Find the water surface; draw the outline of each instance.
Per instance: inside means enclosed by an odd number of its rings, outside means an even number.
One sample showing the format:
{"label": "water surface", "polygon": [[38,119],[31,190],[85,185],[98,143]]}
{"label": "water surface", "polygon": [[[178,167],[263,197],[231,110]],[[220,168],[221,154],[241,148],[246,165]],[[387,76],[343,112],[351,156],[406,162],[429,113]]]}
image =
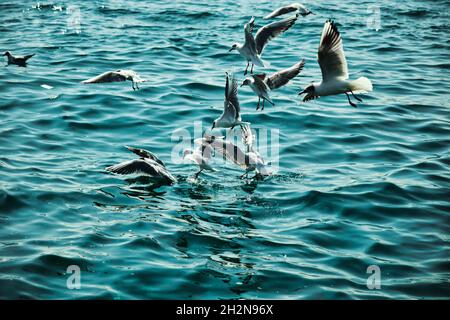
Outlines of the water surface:
{"label": "water surface", "polygon": [[[307,64],[302,75],[271,96],[277,105],[262,112],[255,111],[256,99],[247,87],[238,92],[245,119],[259,129],[278,130],[279,172],[272,178],[258,182],[237,178],[243,173],[235,166],[220,164],[220,171],[192,180],[196,167],[172,161],[174,131],[180,129],[194,134],[194,122],[201,121],[205,130],[221,112],[225,71],[235,70],[240,81],[245,63],[238,55],[227,52],[232,43],[243,39],[242,26],[255,14],[257,26],[280,1],[148,2],[132,0],[126,1],[60,1],[37,7],[35,1],[2,1],[0,5],[0,48],[18,54],[36,53],[27,68],[1,67],[0,86],[0,297],[43,299],[171,299],[295,299],[450,298],[449,201],[450,177],[449,72],[450,51],[448,1],[311,1],[309,7],[317,14],[302,18],[291,30],[268,45],[263,57],[271,63],[268,73],[290,66],[304,56]],[[349,106],[345,96],[328,97],[304,104],[296,94],[313,80],[321,79],[315,55],[325,19],[334,18],[339,24],[352,77],[366,76],[374,82],[374,90],[356,110]],[[133,157],[123,145],[139,146],[152,150],[164,160],[180,182],[172,186],[155,186],[142,179],[127,179],[106,173],[104,167]],[[121,68],[135,70],[150,81],[134,92],[129,83],[86,86],[78,82],[102,72]],[[68,265],[81,267],[81,290],[69,290],[66,286]],[[369,290],[366,284],[370,264],[381,268],[381,290]],[[380,26],[372,14],[381,11]]]}

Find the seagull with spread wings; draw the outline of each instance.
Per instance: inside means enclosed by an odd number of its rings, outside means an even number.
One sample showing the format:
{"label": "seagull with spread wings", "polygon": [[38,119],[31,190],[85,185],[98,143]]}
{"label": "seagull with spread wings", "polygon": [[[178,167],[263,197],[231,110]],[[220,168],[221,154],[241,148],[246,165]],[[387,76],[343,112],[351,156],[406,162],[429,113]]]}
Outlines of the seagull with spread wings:
{"label": "seagull with spread wings", "polygon": [[123,162],[116,165],[107,167],[106,170],[113,173],[120,174],[136,174],[148,176],[159,179],[166,182],[170,184],[174,183],[178,180],[169,172],[162,161],[158,157],[148,150],[130,147],[126,146],[127,149],[139,156],[139,159],[136,159]]}
{"label": "seagull with spread wings", "polygon": [[244,26],[245,42],[243,45],[239,43],[234,43],[229,51],[237,50],[241,56],[245,58],[247,62],[247,65],[244,74],[245,76],[247,74],[250,63],[252,64],[251,71],[249,72],[253,73],[254,64],[260,67],[267,67],[268,65],[260,57],[265,47],[269,41],[289,29],[294,24],[298,17],[298,13],[297,15],[278,21],[266,25],[259,29],[254,38],[252,33],[254,28],[254,23],[255,19],[254,17]]}
{"label": "seagull with spread wings", "polygon": [[27,63],[27,60],[34,56],[36,54],[32,54],[23,56],[14,56],[8,51],[7,51],[2,55],[7,57],[7,63],[8,65],[13,64],[23,67],[26,67]]}
{"label": "seagull with spread wings", "polygon": [[351,93],[354,98],[361,102],[363,101],[354,94],[372,91],[373,87],[371,81],[365,77],[361,77],[356,80],[348,80],[349,78],[347,62],[344,53],[342,39],[337,27],[333,21],[327,20],[324,26],[320,42],[318,53],[318,62],[320,66],[322,74],[322,82],[313,83],[298,94],[307,94],[303,99],[304,102],[323,96],[335,95],[345,93],[351,106],[356,107],[358,106],[352,102],[348,93]]}
{"label": "seagull with spread wings", "polygon": [[213,122],[211,130],[215,128],[229,128],[232,130],[236,125],[240,125],[246,123],[242,121],[240,111],[240,107],[237,94],[238,90],[237,82],[234,75],[226,73],[225,97],[224,102],[224,110],[221,116],[215,120]]}
{"label": "seagull with spread wings", "polygon": [[292,4],[281,7],[275,10],[271,13],[263,18],[265,19],[269,19],[273,18],[289,13],[294,12],[298,12],[301,16],[306,16],[313,13],[303,5],[299,3],[292,3]]}
{"label": "seagull with spread wings", "polygon": [[289,68],[280,71],[275,73],[269,77],[265,75],[267,74],[252,75],[246,78],[241,85],[241,87],[247,85],[251,87],[251,88],[258,97],[259,98],[256,110],[258,110],[260,106],[261,99],[263,100],[262,105],[262,110],[264,110],[264,104],[266,100],[273,105],[274,104],[269,95],[269,91],[277,89],[285,85],[292,79],[298,75],[303,69],[305,64],[304,59],[302,60]]}
{"label": "seagull with spread wings", "polygon": [[135,71],[131,70],[122,70],[118,69],[120,70],[106,72],[94,77],[87,80],[81,82],[85,84],[100,83],[119,82],[123,82],[128,80],[132,82],[132,86],[133,90],[139,89],[138,83],[146,82],[147,80],[142,79]]}

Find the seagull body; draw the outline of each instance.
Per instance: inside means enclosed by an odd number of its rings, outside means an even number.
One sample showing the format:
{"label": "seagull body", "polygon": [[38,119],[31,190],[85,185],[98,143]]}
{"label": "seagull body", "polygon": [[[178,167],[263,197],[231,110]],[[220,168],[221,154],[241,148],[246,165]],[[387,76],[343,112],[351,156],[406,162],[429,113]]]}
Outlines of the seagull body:
{"label": "seagull body", "polygon": [[313,13],[303,5],[299,3],[292,3],[292,4],[282,7],[278,8],[268,15],[263,18],[265,19],[269,19],[283,15],[292,12],[298,12],[299,15],[306,16]]}
{"label": "seagull body", "polygon": [[262,110],[264,110],[264,102],[267,101],[273,105],[274,104],[269,95],[269,91],[277,89],[285,85],[292,79],[298,75],[302,71],[305,63],[303,58],[302,60],[291,67],[280,71],[275,73],[269,77],[264,74],[257,75],[253,75],[249,77],[244,80],[241,86],[249,85],[251,88],[258,97],[259,98],[256,110],[258,110],[260,106],[261,99],[263,99]]}
{"label": "seagull body", "polygon": [[359,93],[372,91],[373,87],[371,81],[365,77],[361,77],[356,80],[348,80],[349,76],[347,62],[344,54],[342,40],[335,23],[329,20],[325,22],[320,42],[318,53],[318,60],[322,74],[322,81],[310,85],[299,94],[307,93],[303,100],[305,102],[323,96],[327,96],[345,93],[350,105],[356,107],[357,105],[351,101],[348,93],[350,93],[359,101],[363,101],[354,94]]}
{"label": "seagull body", "polygon": [[247,62],[247,66],[244,73],[246,76],[250,62],[252,64],[251,73],[253,73],[254,64],[260,67],[267,67],[268,65],[260,57],[266,45],[269,41],[287,30],[294,24],[298,17],[298,15],[266,25],[259,29],[254,38],[252,33],[254,26],[255,17],[250,18],[252,19],[244,26],[245,43],[243,45],[239,43],[234,43],[229,51],[237,50],[241,56],[245,58]]}
{"label": "seagull body", "polygon": [[216,171],[209,163],[212,154],[212,150],[211,146],[207,145],[201,145],[199,146],[193,150],[187,149],[184,152],[184,159],[190,160],[192,162],[198,165],[200,170],[196,173],[194,177],[197,179],[199,174],[204,170],[211,171]]}
{"label": "seagull body", "polygon": [[163,162],[152,153],[149,151],[142,149],[135,148],[126,146],[126,148],[140,157],[141,158],[123,162],[113,166],[107,167],[106,170],[113,173],[120,174],[139,174],[148,176],[160,179],[167,182],[171,184],[177,181],[175,177],[167,170]]}
{"label": "seagull body", "polygon": [[2,55],[7,57],[7,61],[8,65],[13,64],[20,66],[25,67],[27,63],[27,60],[34,56],[36,54],[32,54],[23,56],[14,56],[8,51],[7,51]]}
{"label": "seagull body", "polygon": [[119,82],[123,82],[128,80],[132,82],[132,86],[133,90],[139,89],[138,83],[146,82],[147,80],[142,79],[135,71],[131,70],[122,70],[118,69],[120,70],[106,72],[94,77],[87,80],[81,82],[85,84],[100,83]]}
{"label": "seagull body", "polygon": [[240,125],[246,123],[242,121],[240,111],[240,107],[237,94],[238,88],[237,82],[233,75],[227,73],[226,76],[225,94],[224,105],[224,110],[222,114],[218,119],[214,120],[212,126],[211,130],[215,128],[229,128],[233,129],[236,125]]}

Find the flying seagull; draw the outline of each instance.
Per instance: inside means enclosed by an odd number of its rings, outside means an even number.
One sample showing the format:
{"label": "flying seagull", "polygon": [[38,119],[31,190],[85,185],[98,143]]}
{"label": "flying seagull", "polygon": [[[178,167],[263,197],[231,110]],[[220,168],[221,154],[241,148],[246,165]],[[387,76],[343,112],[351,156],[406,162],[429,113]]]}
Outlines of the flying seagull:
{"label": "flying seagull", "polygon": [[247,65],[244,74],[245,76],[247,74],[250,62],[252,64],[251,73],[253,73],[254,64],[260,67],[267,67],[268,65],[260,57],[267,43],[275,37],[286,31],[294,24],[298,17],[298,13],[297,15],[278,21],[266,25],[259,29],[254,38],[252,33],[255,19],[254,17],[244,26],[245,42],[243,45],[239,43],[234,43],[229,51],[237,50],[241,56],[245,58],[247,62]]}
{"label": "flying seagull", "polygon": [[106,170],[113,173],[120,174],[139,174],[148,176],[160,179],[167,182],[171,184],[177,181],[175,177],[167,170],[164,164],[158,157],[148,150],[130,147],[126,145],[126,148],[140,157],[141,158],[123,162],[116,165],[107,167]]}
{"label": "flying seagull", "polygon": [[281,7],[275,10],[271,13],[263,18],[265,19],[269,19],[283,15],[292,12],[296,12],[302,16],[306,16],[313,13],[303,5],[299,3],[292,3],[292,4]]}
{"label": "flying seagull", "polygon": [[[208,145],[212,147],[215,151],[219,153],[225,158],[231,161],[246,171],[240,178],[242,179],[244,176],[248,176],[249,172],[256,171],[257,174],[265,176],[265,175],[269,175],[266,169],[264,161],[258,152],[254,151],[251,145],[247,146],[248,150],[245,152],[231,142],[223,139],[223,137],[217,137],[205,135],[201,140],[202,145]],[[249,124],[242,127],[244,133],[244,130],[250,130]],[[249,141],[249,139],[245,139],[245,141]]]}
{"label": "flying seagull", "polygon": [[133,90],[139,89],[138,83],[146,82],[147,80],[142,79],[135,71],[131,70],[122,70],[118,69],[120,70],[106,72],[94,77],[87,80],[82,81],[82,83],[87,84],[98,83],[121,82],[128,80],[132,81],[132,86]]}
{"label": "flying seagull", "polygon": [[215,120],[213,122],[211,130],[215,128],[230,128],[231,131],[236,125],[240,125],[246,123],[242,121],[240,111],[240,107],[237,94],[238,88],[237,82],[234,75],[226,73],[225,97],[224,102],[224,110],[221,116]]}
{"label": "flying seagull", "polygon": [[322,81],[317,83],[313,83],[304,89],[299,95],[307,93],[303,100],[305,102],[323,96],[327,96],[345,93],[351,106],[356,107],[358,106],[351,101],[348,93],[351,93],[354,98],[361,102],[363,101],[354,94],[359,93],[372,91],[373,87],[371,81],[365,77],[361,77],[356,80],[349,80],[347,62],[344,53],[342,40],[334,21],[327,20],[324,26],[318,51],[318,62],[320,66],[322,74]]}
{"label": "flying seagull", "polygon": [[184,150],[183,158],[189,160],[194,163],[198,165],[200,170],[194,175],[195,179],[197,179],[199,175],[203,170],[212,171],[216,171],[209,163],[209,159],[210,161],[213,149],[212,151],[212,147],[206,144],[205,145],[201,145],[197,147],[193,150],[189,149]]}
{"label": "flying seagull", "polygon": [[8,51],[7,51],[2,55],[5,56],[6,56],[8,61],[7,62],[8,65],[13,64],[23,67],[26,67],[27,63],[27,60],[34,56],[35,54],[26,55],[24,56],[14,56]]}
{"label": "flying seagull", "polygon": [[263,100],[262,105],[262,110],[264,110],[264,104],[266,100],[273,105],[274,104],[269,95],[269,91],[279,88],[285,85],[292,79],[298,75],[302,70],[305,64],[304,59],[289,68],[280,71],[275,73],[269,77],[266,76],[266,74],[252,75],[246,78],[241,85],[241,87],[246,85],[250,86],[259,99],[256,109],[259,110],[261,98]]}

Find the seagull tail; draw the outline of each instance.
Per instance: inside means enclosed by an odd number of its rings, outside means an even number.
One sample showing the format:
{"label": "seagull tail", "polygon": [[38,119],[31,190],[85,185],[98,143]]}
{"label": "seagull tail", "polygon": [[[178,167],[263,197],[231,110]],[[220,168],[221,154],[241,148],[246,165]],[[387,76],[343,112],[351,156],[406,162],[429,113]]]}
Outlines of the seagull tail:
{"label": "seagull tail", "polygon": [[356,80],[350,82],[350,86],[352,91],[355,93],[369,92],[373,90],[373,86],[371,81],[367,78],[365,77],[361,77]]}

